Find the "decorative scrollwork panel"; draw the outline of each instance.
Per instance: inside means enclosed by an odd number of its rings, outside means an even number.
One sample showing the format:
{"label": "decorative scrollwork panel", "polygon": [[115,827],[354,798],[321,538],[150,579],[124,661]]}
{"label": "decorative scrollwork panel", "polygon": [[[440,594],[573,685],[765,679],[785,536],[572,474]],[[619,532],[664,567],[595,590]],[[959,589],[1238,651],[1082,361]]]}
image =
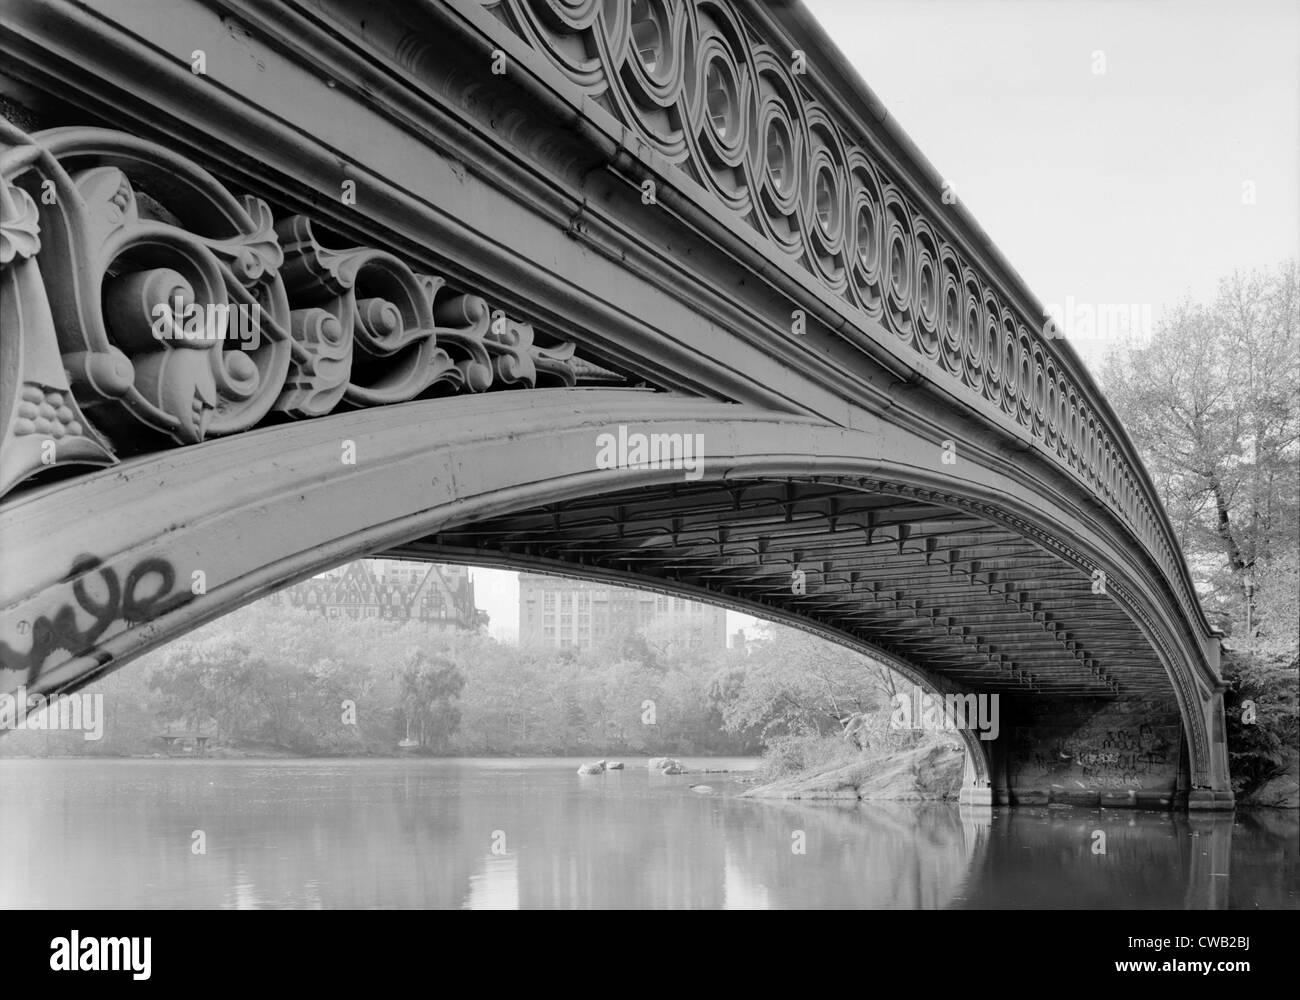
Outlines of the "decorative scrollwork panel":
{"label": "decorative scrollwork panel", "polygon": [[510,319],[473,294],[449,291],[441,277],[419,273],[382,248],[325,245],[307,217],[293,214],[276,221],[268,204],[255,197],[236,198],[213,176],[169,149],[126,134],[98,128],[58,128],[30,136],[0,121],[0,315],[5,333],[0,345],[0,494],[55,465],[110,465],[126,454],[190,444],[251,428],[272,414],[312,419],[337,409],[398,403],[426,395],[576,382],[573,344],[538,344],[533,327]]}

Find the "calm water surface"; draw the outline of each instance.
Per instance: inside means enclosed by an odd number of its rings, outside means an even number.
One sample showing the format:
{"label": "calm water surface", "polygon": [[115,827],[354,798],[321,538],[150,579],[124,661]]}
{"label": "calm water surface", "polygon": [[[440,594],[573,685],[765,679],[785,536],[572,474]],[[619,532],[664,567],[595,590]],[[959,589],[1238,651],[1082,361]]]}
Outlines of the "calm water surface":
{"label": "calm water surface", "polygon": [[[1239,812],[1234,818],[1031,807],[976,815],[948,804],[840,804],[741,800],[737,774],[662,776],[647,771],[644,759],[628,758],[626,771],[586,777],[574,774],[578,759],[283,761],[163,760],[0,760],[0,907],[145,908],[426,908],[992,908],[1019,907],[1178,908],[1300,908],[1300,822],[1295,811]],[[753,767],[754,761],[689,758],[692,767]],[[191,852],[197,830],[206,836],[206,855]],[[1094,853],[1097,829],[1105,833],[1105,854]],[[711,795],[689,791],[692,782],[712,785]]]}

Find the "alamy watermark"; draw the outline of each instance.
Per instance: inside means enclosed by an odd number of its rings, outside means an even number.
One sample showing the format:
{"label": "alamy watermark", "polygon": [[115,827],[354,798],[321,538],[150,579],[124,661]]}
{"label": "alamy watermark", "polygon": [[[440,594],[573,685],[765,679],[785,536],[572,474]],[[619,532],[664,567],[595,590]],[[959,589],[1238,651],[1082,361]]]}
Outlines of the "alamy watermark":
{"label": "alamy watermark", "polygon": [[85,972],[89,971],[130,972],[135,981],[149,980],[151,973],[151,937],[103,937],[88,935],[84,937],[74,928],[67,937],[54,937],[50,943],[51,954],[49,965],[52,971]]}
{"label": "alamy watermark", "polygon": [[60,694],[48,699],[44,695],[36,694],[28,696],[25,685],[19,687],[16,693],[0,695],[0,730],[24,729],[38,731],[81,731],[85,741],[97,741],[102,738],[104,722],[103,695],[84,693],[66,695]]}
{"label": "alamy watermark", "polygon": [[686,481],[700,480],[704,474],[704,442],[702,433],[657,433],[629,432],[627,425],[619,425],[617,435],[606,431],[596,437],[596,468],[601,469],[676,469],[684,471]]}
{"label": "alamy watermark", "polygon": [[261,342],[262,310],[260,304],[198,303],[185,303],[181,295],[176,295],[171,304],[159,301],[151,310],[152,322],[151,331],[155,339],[188,343],[231,340],[239,341],[241,349],[251,352],[257,350]]}
{"label": "alamy watermark", "polygon": [[996,739],[999,732],[999,695],[983,693],[951,694],[940,695],[927,692],[918,686],[913,686],[910,692],[898,692],[893,696],[894,708],[890,718],[890,728],[897,729],[954,731],[959,729],[976,730],[983,741]]}
{"label": "alamy watermark", "polygon": [[1079,302],[1067,295],[1064,305],[1049,302],[1043,306],[1046,314],[1041,331],[1044,338],[1115,343],[1127,337],[1145,339],[1151,337],[1153,329],[1152,308],[1151,303],[1130,303],[1126,304]]}

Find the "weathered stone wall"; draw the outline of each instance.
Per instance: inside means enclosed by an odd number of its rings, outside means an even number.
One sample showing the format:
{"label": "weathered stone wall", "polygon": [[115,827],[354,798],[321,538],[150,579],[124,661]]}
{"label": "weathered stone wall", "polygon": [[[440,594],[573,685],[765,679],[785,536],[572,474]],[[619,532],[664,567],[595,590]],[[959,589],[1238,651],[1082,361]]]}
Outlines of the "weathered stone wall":
{"label": "weathered stone wall", "polygon": [[1007,748],[1007,777],[1011,801],[1017,804],[1044,804],[1054,802],[1087,805],[1169,807],[1177,791],[1182,743],[1181,725],[1176,703],[1169,700],[1087,700],[1040,704],[1024,702],[1017,705]]}

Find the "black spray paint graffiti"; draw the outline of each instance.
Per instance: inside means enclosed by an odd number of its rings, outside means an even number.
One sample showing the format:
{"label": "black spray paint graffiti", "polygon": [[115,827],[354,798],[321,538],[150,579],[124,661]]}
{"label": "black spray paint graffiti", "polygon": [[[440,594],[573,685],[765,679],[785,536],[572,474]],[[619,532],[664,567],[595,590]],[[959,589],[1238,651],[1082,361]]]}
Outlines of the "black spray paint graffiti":
{"label": "black spray paint graffiti", "polygon": [[[41,615],[31,626],[32,644],[27,653],[18,653],[6,642],[0,640],[0,670],[27,671],[26,683],[31,686],[38,679],[49,656],[64,649],[72,658],[91,654],[94,646],[114,621],[123,620],[130,626],[149,621],[188,602],[193,595],[187,592],[172,594],[176,573],[170,562],[160,558],[149,558],[137,563],[128,573],[124,584],[120,582],[117,571],[107,567],[96,556],[82,555],[74,560],[71,569],[62,582],[71,582],[76,605],[65,604],[52,616]],[[97,602],[86,589],[87,574],[97,570],[105,592],[103,600]],[[91,615],[93,619],[86,628],[77,627],[77,608]],[[139,595],[141,584],[155,574],[158,582]],[[26,622],[20,624],[20,630],[25,630]]]}
{"label": "black spray paint graffiti", "polygon": [[1043,776],[1061,781],[1079,778],[1092,783],[1115,787],[1140,786],[1150,777],[1160,778],[1167,772],[1175,751],[1176,730],[1142,724],[1136,732],[1128,729],[1090,730],[1085,735],[1035,742],[1028,729],[1017,729],[1013,744],[1013,766],[1021,773],[1039,773]]}

